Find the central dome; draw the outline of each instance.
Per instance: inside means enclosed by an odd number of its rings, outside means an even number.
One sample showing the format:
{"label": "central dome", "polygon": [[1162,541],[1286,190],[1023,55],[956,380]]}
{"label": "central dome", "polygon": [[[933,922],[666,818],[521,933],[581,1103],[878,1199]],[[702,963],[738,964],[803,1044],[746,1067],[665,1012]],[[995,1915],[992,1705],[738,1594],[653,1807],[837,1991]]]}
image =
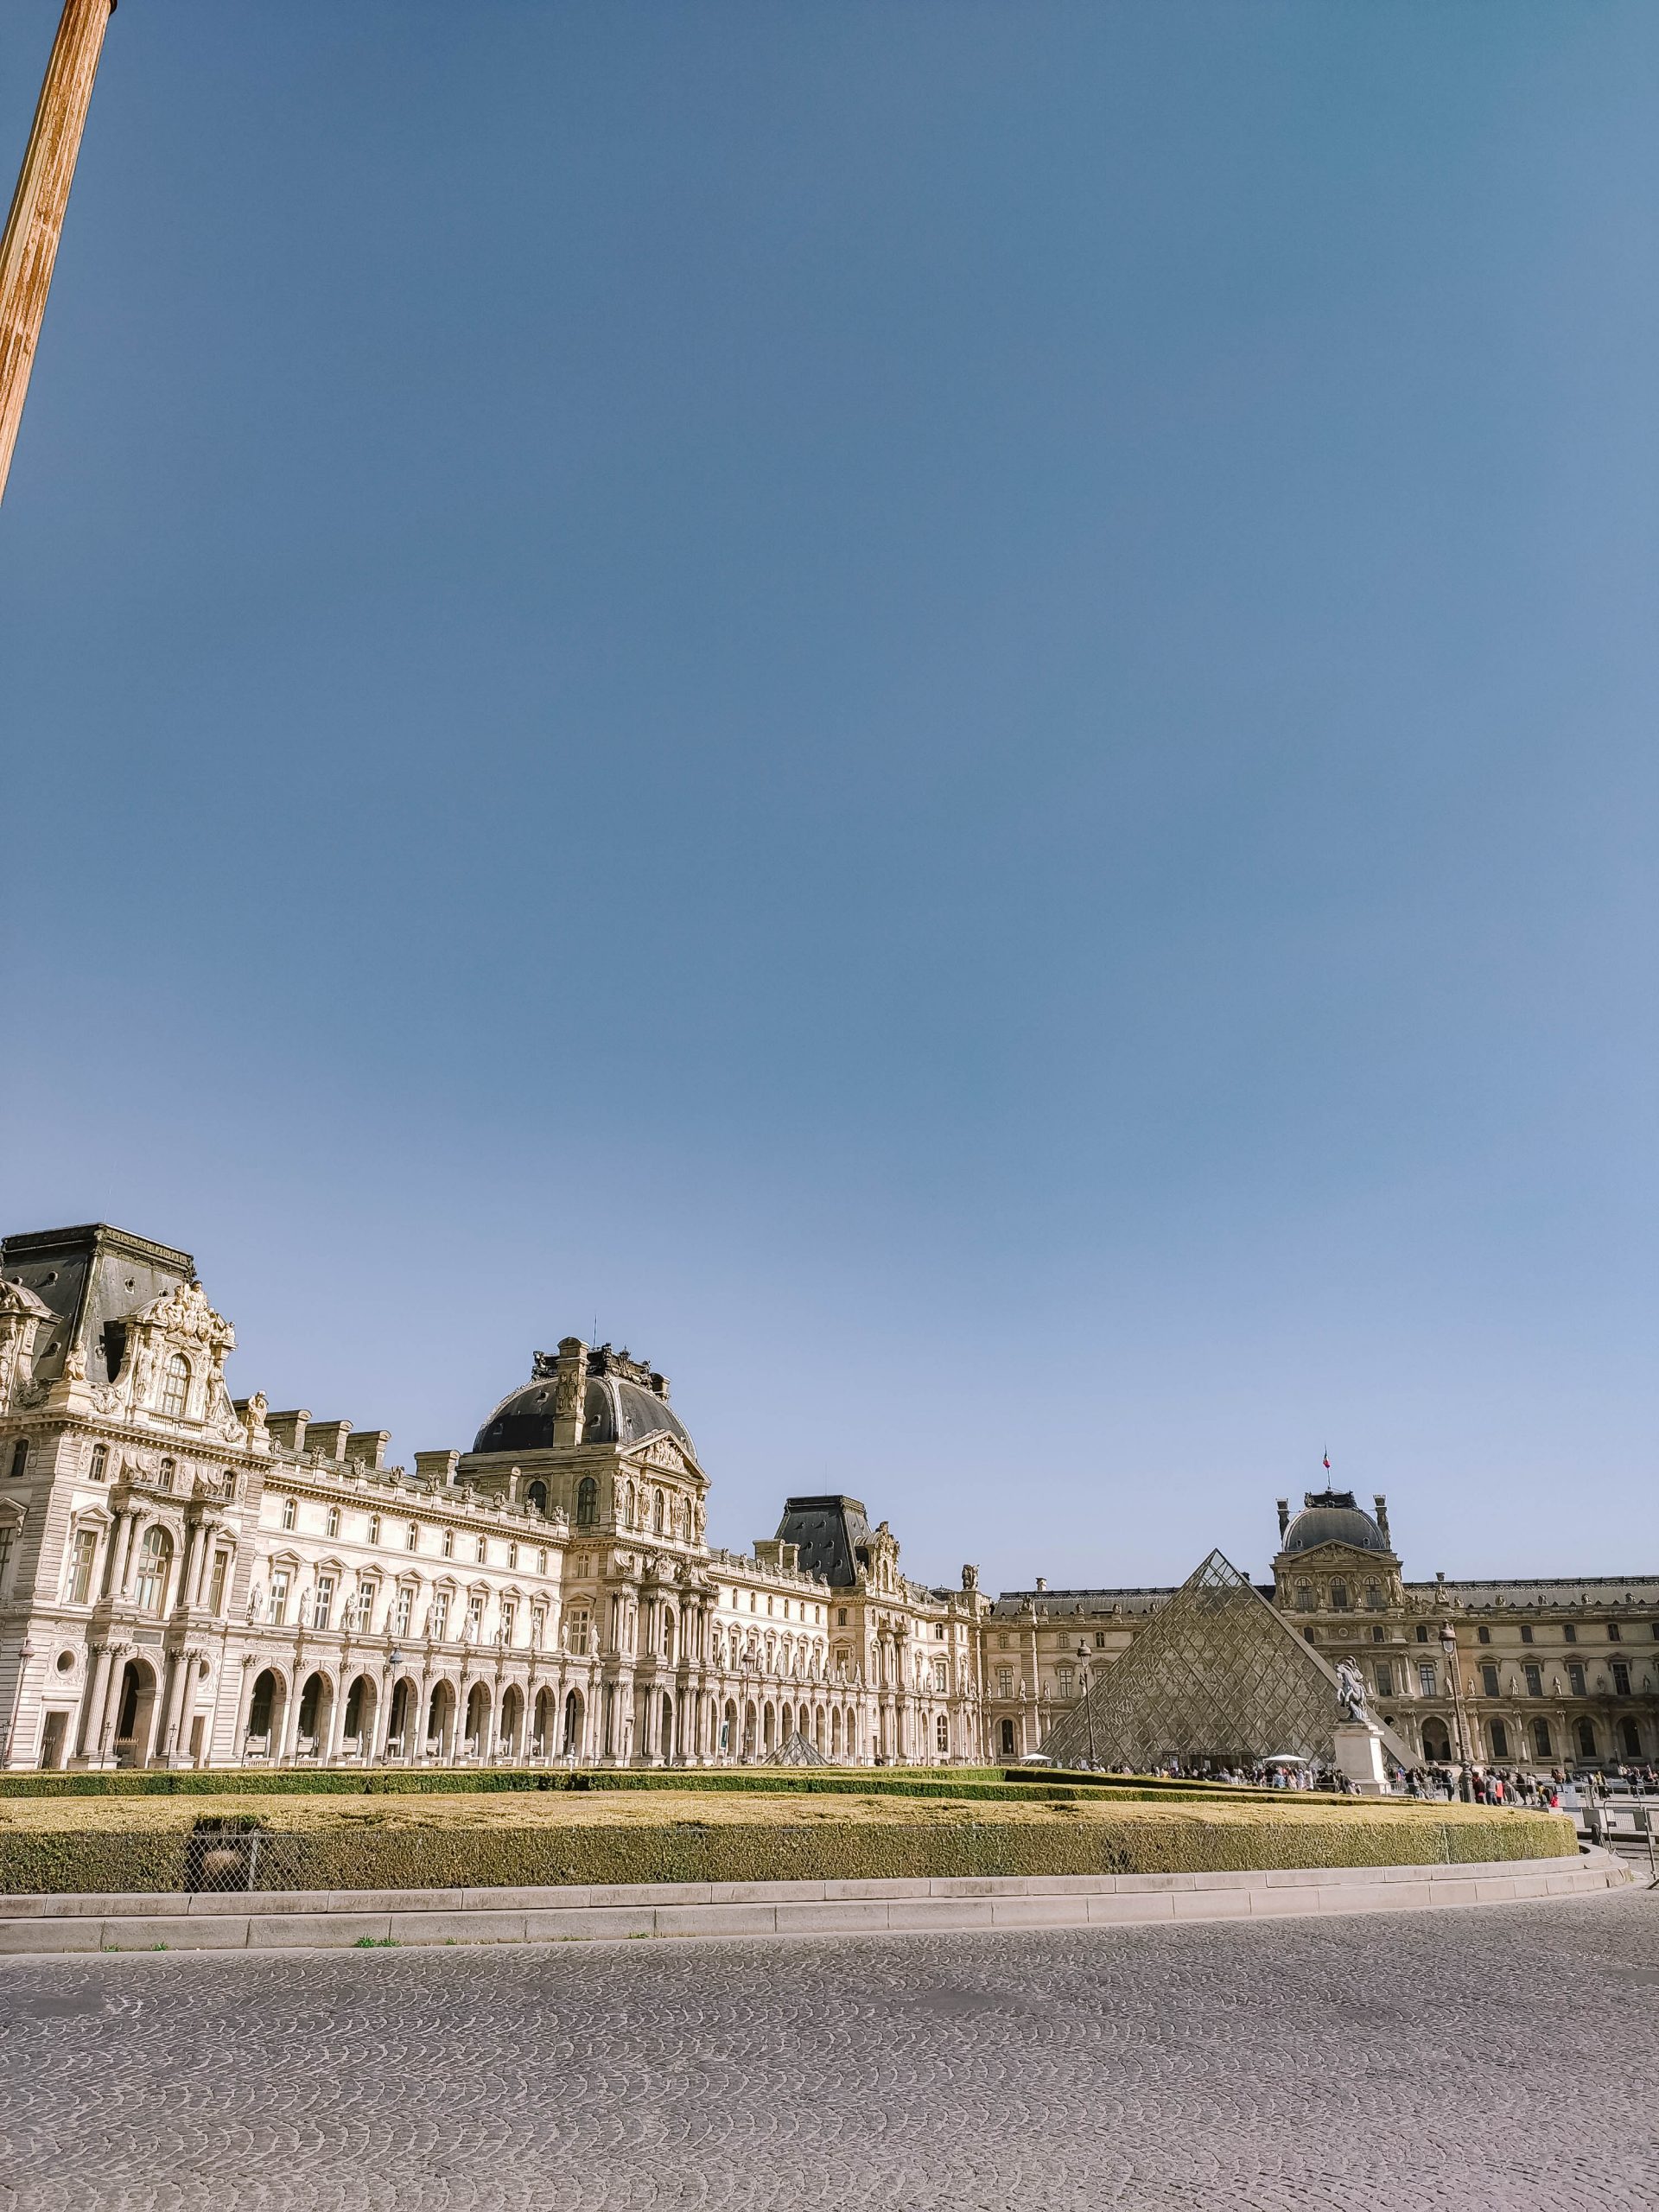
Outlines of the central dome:
{"label": "central dome", "polygon": [[[655,1434],[668,1433],[691,1450],[690,1436],[665,1399],[644,1384],[619,1375],[588,1376],[584,1390],[583,1444],[634,1445]],[[499,1402],[478,1433],[473,1449],[477,1453],[528,1452],[553,1446],[556,1381],[549,1375],[522,1386]]]}
{"label": "central dome", "polygon": [[1330,1491],[1305,1494],[1305,1509],[1294,1518],[1286,1532],[1281,1547],[1284,1553],[1302,1553],[1330,1542],[1385,1554],[1391,1549],[1376,1522],[1357,1505],[1353,1493]]}

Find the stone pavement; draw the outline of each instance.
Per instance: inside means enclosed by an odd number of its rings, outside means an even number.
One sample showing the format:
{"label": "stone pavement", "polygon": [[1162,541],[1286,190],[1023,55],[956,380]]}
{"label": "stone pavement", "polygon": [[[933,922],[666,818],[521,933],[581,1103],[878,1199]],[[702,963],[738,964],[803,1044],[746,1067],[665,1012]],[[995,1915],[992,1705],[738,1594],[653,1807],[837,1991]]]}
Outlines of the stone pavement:
{"label": "stone pavement", "polygon": [[1087,1931],[319,1953],[112,1956],[0,1961],[0,2207],[9,2211],[441,2212],[681,2207],[837,2208],[839,2212],[1079,2212],[1103,2205],[1244,2212],[1486,2212],[1495,2207],[1652,2212],[1659,2186],[1659,1892],[1627,1891],[1593,1899],[1416,1915]]}

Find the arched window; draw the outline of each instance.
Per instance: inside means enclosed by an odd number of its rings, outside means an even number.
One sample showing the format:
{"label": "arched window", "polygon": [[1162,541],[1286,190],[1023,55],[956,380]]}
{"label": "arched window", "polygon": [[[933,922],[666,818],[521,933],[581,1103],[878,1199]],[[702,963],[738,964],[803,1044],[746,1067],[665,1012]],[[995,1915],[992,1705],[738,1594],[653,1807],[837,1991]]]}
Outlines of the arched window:
{"label": "arched window", "polygon": [[1538,1760],[1548,1760],[1554,1757],[1550,1730],[1547,1721],[1540,1718],[1534,1720],[1531,1726],[1534,1754]]}
{"label": "arched window", "polygon": [[164,1417],[181,1418],[186,1414],[191,1376],[189,1363],[182,1354],[175,1353],[168,1360],[163,1374],[161,1410]]}
{"label": "arched window", "polygon": [[[547,1509],[548,1493],[545,1483],[538,1480],[530,1484],[527,1495],[527,1502],[531,1510],[544,1514]],[[591,1483],[592,1478],[587,1479]]]}
{"label": "arched window", "polygon": [[591,1528],[596,1524],[598,1490],[595,1478],[588,1475],[582,1478],[578,1485],[576,1501],[576,1525],[580,1528]]}
{"label": "arched window", "polygon": [[654,1494],[652,1532],[660,1535],[666,1533],[666,1503],[664,1492],[659,1489]]}
{"label": "arched window", "polygon": [[936,1720],[936,1745],[938,1751],[942,1754],[947,1753],[949,1750],[949,1724],[945,1715],[940,1713]]}
{"label": "arched window", "polygon": [[1331,1585],[1331,1605],[1333,1611],[1345,1611],[1349,1609],[1349,1594],[1346,1581],[1338,1578]]}
{"label": "arched window", "polygon": [[284,1530],[291,1531],[295,1529],[296,1522],[297,1503],[293,1497],[287,1497],[282,1502],[281,1525]]}
{"label": "arched window", "polygon": [[136,1599],[142,1611],[158,1615],[163,1613],[173,1550],[172,1539],[164,1529],[154,1525],[147,1533],[142,1547]]}
{"label": "arched window", "polygon": [[331,1506],[327,1511],[326,1524],[326,1534],[331,1537],[337,1536],[340,1531],[340,1519],[339,1508]]}
{"label": "arched window", "polygon": [[92,1454],[89,1473],[91,1481],[103,1483],[107,1478],[107,1446],[101,1443],[94,1446]]}
{"label": "arched window", "polygon": [[1597,1743],[1593,1723],[1588,1718],[1582,1718],[1577,1723],[1576,1732],[1580,1754],[1584,1758],[1592,1759],[1597,1757]]}

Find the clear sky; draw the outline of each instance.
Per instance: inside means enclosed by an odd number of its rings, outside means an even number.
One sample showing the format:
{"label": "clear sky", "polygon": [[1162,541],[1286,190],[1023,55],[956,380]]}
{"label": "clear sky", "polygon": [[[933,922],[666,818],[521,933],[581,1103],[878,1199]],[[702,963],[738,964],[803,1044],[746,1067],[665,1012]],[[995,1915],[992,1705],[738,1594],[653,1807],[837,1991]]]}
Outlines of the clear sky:
{"label": "clear sky", "polygon": [[[771,1532],[787,1492],[846,1488],[894,1524],[909,1571],[939,1580],[975,1560],[992,1586],[1177,1580],[1213,1544],[1258,1573],[1274,1548],[1274,1500],[1321,1479],[1387,1494],[1408,1573],[1659,1567],[1655,989],[1659,368],[1659,9],[1587,1],[912,1],[777,7],[768,0],[124,0],[112,25],[0,536],[7,1027],[1,1146],[7,1228],[105,1218],[188,1249],[239,1334],[235,1387],[394,1433],[393,1454],[464,1443],[542,1345],[591,1328],[663,1366],[712,1478],[711,1534],[734,1545]],[[10,179],[60,0],[4,0],[0,137]]]}

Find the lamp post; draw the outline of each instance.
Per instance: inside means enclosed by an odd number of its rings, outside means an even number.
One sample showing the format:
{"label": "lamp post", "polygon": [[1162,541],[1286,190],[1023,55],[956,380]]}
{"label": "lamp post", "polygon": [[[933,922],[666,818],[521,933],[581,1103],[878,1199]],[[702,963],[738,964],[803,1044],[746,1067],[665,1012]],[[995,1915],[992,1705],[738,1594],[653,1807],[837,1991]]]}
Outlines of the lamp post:
{"label": "lamp post", "polygon": [[1452,1686],[1458,1738],[1460,1774],[1460,1796],[1467,1802],[1472,1796],[1466,1714],[1459,1662],[1456,1632],[1449,1619],[1442,1624],[1440,1643]]}
{"label": "lamp post", "polygon": [[1090,1696],[1090,1663],[1088,1646],[1081,1640],[1077,1649],[1079,1677],[1088,1727],[1090,1761],[1091,1770],[1097,1767],[1094,1720]]}

